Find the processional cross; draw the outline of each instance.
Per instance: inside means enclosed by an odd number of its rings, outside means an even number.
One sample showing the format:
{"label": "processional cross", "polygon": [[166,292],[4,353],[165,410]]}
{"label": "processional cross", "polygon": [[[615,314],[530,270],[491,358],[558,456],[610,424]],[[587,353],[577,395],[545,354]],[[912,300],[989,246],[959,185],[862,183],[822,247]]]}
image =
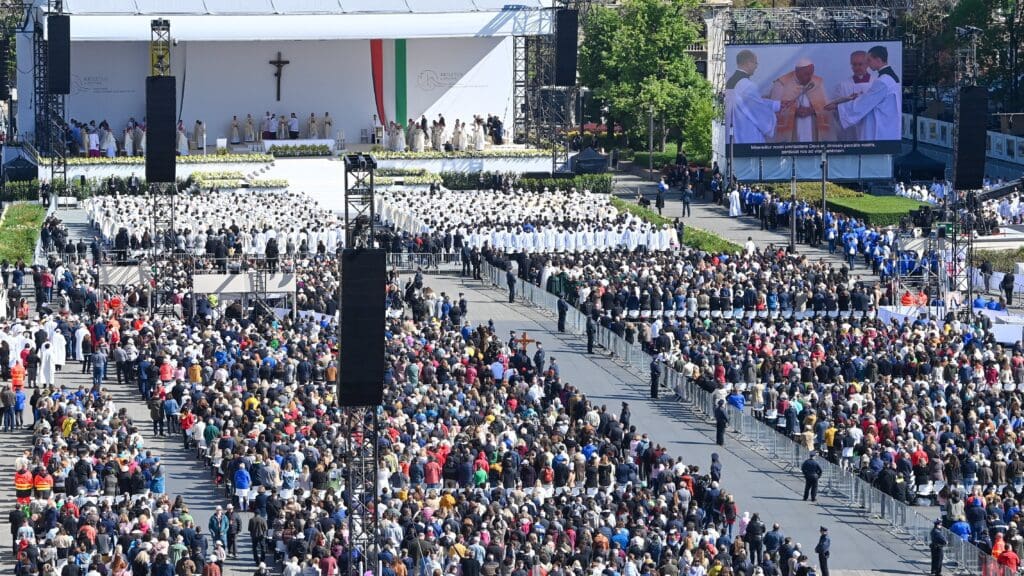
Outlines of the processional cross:
{"label": "processional cross", "polygon": [[523,349],[527,348],[529,344],[537,342],[536,340],[528,337],[527,332],[524,331],[520,338],[516,339],[516,343],[517,341]]}
{"label": "processional cross", "polygon": [[287,60],[282,60],[281,52],[278,52],[276,60],[269,61],[269,64],[276,66],[276,71],[274,75],[276,79],[276,100],[281,101],[281,87],[282,71],[284,66],[291,62]]}

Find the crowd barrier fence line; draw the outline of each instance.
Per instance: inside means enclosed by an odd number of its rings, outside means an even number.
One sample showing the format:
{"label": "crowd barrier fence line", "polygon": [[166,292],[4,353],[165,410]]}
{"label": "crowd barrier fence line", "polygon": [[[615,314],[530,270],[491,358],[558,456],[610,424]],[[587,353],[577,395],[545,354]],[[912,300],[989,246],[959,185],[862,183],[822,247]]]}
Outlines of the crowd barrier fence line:
{"label": "crowd barrier fence line", "polygon": [[[890,534],[927,553],[935,518],[922,513],[916,507],[882,492],[852,470],[818,457],[824,473],[819,480],[819,494],[832,497],[867,517],[879,520]],[[809,457],[809,451],[775,426],[756,418],[750,406],[740,411],[726,403],[730,421],[728,428],[750,446],[789,472],[802,476],[801,465]],[[944,550],[945,563],[955,565],[958,572],[991,576],[1013,576],[1013,571],[1001,565],[990,555],[943,527],[948,544]],[[595,337],[595,343],[609,352],[616,361],[646,382],[650,381],[649,367],[652,357],[644,352],[639,342],[632,343],[599,324]],[[715,397],[682,374],[665,365],[662,377],[662,386],[674,392],[680,401],[691,404],[707,421],[713,420]],[[549,315],[556,313],[559,297],[517,277],[515,284],[517,298]],[[586,318],[577,308],[570,306],[566,316],[566,332],[576,335],[586,334]],[[508,291],[506,271],[484,262],[483,267],[492,286]]]}

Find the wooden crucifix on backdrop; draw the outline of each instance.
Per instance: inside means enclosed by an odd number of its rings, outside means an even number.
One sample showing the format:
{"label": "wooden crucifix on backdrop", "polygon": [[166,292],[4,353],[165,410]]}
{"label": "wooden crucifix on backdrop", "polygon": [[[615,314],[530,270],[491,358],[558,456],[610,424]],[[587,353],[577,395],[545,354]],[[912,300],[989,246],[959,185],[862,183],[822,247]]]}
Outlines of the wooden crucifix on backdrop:
{"label": "wooden crucifix on backdrop", "polygon": [[278,52],[276,60],[269,61],[270,64],[276,67],[275,77],[276,79],[276,100],[281,101],[281,87],[282,71],[284,66],[291,62],[287,60],[282,60],[281,52]]}

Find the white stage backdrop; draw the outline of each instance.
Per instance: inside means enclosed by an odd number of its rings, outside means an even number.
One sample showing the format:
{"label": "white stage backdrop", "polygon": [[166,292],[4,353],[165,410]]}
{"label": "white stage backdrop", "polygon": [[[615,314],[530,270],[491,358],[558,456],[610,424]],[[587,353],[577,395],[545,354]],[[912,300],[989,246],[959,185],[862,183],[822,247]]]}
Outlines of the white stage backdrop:
{"label": "white stage backdrop", "polygon": [[[302,132],[311,111],[321,118],[328,111],[334,119],[334,131],[343,130],[349,142],[358,142],[360,129],[368,128],[376,110],[372,85],[369,41],[361,40],[273,42],[182,42],[172,50],[172,70],[177,78],[179,115],[190,132],[198,118],[206,122],[208,145],[229,134],[232,114],[243,120],[250,113],[257,123],[266,111],[278,114],[295,112],[302,121]],[[505,38],[409,39],[406,81],[409,117],[419,118],[424,113],[431,119],[442,113],[451,125],[456,118],[468,120],[475,114],[498,113],[510,128],[512,88],[512,38]],[[74,42],[72,52],[72,92],[67,98],[68,117],[81,121],[106,120],[120,131],[131,116],[140,119],[145,115],[145,78],[149,73],[148,42]],[[22,131],[33,131],[31,47],[19,37],[19,85],[21,89],[18,121]],[[384,65],[384,98],[389,118],[395,113],[394,64],[386,55]],[[276,82],[270,62],[279,54],[290,63],[283,68],[280,103],[276,101]]]}
{"label": "white stage backdrop", "polygon": [[438,113],[443,114],[449,127],[454,124],[454,120],[471,121],[474,114],[486,115],[495,114],[503,118],[507,133],[512,129],[512,38],[494,38],[420,39],[407,41],[408,110],[410,114],[426,114],[428,120],[436,119]]}

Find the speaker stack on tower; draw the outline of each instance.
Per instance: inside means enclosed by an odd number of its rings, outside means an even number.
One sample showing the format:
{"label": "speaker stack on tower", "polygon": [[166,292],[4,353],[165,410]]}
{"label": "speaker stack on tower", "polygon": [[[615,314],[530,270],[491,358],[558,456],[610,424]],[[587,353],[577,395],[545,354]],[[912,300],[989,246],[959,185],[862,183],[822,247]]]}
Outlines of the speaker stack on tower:
{"label": "speaker stack on tower", "polygon": [[175,183],[176,169],[175,143],[176,139],[175,113],[176,107],[176,80],[174,76],[151,76],[146,78],[146,155],[145,176],[147,181],[155,183]]}
{"label": "speaker stack on tower", "polygon": [[377,406],[383,402],[385,296],[387,281],[384,251],[379,249],[344,249],[341,258],[341,311],[338,400],[340,406],[353,407]]}
{"label": "speaker stack on tower", "polygon": [[559,9],[556,15],[556,49],[555,62],[556,66],[555,81],[556,86],[576,86],[578,43],[578,10],[572,9]]}
{"label": "speaker stack on tower", "polygon": [[68,15],[54,14],[47,17],[47,23],[48,34],[47,43],[48,75],[48,90],[50,94],[70,94],[70,19]]}
{"label": "speaker stack on tower", "polygon": [[0,100],[7,101],[10,97],[9,61],[10,39],[5,35],[0,38]]}
{"label": "speaker stack on tower", "polygon": [[987,88],[976,86],[968,86],[960,89],[958,101],[958,122],[954,147],[956,154],[954,160],[954,178],[953,185],[955,190],[974,190],[982,188],[985,169],[987,128],[986,124],[988,104]]}

